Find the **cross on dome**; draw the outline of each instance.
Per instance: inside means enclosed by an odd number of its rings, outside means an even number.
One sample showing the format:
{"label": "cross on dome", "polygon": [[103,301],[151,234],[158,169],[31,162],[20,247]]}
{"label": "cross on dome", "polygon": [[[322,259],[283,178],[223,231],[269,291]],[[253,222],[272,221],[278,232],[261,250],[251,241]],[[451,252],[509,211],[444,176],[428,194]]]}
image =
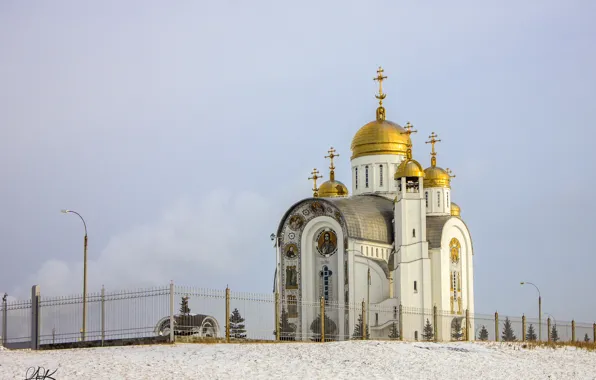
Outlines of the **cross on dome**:
{"label": "cross on dome", "polygon": [[413,126],[410,122],[407,122],[405,126],[404,125],[405,132],[401,132],[402,134],[406,134],[408,136],[407,149],[407,159],[412,159],[412,145],[411,141],[410,136],[413,133],[417,133],[417,130],[412,130]]}
{"label": "cross on dome", "polygon": [[448,168],[445,169],[445,170],[449,176],[449,177],[454,178],[457,176],[453,174],[452,176],[452,170]]}
{"label": "cross on dome", "polygon": [[333,161],[333,160],[335,157],[339,157],[339,154],[336,154],[336,150],[332,147],[328,150],[329,155],[324,157],[330,159],[330,168],[329,166],[330,172],[330,180],[333,181],[335,180],[334,175],[334,171],[335,167]]}
{"label": "cross on dome", "polygon": [[429,137],[430,139],[431,140],[426,142],[427,144],[430,143],[432,144],[431,159],[431,165],[432,167],[436,167],[436,156],[435,145],[437,142],[441,142],[441,140],[435,139],[439,136],[434,132],[433,131]]}
{"label": "cross on dome", "polygon": [[379,100],[379,106],[377,109],[377,120],[381,121],[386,119],[385,118],[385,109],[383,106],[383,101],[387,95],[383,93],[382,84],[383,80],[388,78],[382,74],[384,71],[380,65],[377,71],[377,77],[373,78],[374,81],[378,81],[379,83],[379,94],[374,96]]}
{"label": "cross on dome", "polygon": [[313,180],[314,184],[313,191],[313,197],[318,197],[318,191],[319,189],[317,187],[317,180],[323,178],[323,176],[319,176],[319,174],[320,174],[316,168],[315,167],[311,173],[312,177],[309,177],[308,180]]}

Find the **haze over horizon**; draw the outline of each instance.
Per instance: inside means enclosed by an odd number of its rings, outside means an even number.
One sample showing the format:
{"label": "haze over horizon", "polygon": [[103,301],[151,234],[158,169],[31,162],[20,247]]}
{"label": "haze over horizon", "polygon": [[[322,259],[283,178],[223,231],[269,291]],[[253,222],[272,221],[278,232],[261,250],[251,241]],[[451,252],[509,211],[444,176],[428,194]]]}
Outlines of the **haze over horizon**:
{"label": "haze over horizon", "polygon": [[377,84],[372,80],[381,65],[388,78],[383,84],[388,119],[403,125],[409,120],[419,132],[413,135],[413,156],[425,166],[431,165],[427,135],[434,131],[442,141],[436,145],[438,165],[453,169],[452,195],[473,234],[476,312],[536,316],[536,290],[519,284],[528,280],[540,286],[544,310],[560,320],[595,321],[596,307],[589,300],[595,283],[590,221],[596,210],[590,189],[594,187],[596,106],[596,25],[592,22],[596,3],[588,1],[430,1],[420,4],[399,1],[278,3],[126,1],[26,3],[8,0],[0,2],[0,191],[4,215],[0,223],[0,290],[14,297],[28,297],[32,284],[39,284],[43,295],[81,293],[83,226],[76,216],[60,214],[60,209],[74,209],[85,218],[89,232],[89,291],[163,285],[170,283],[271,293],[276,258],[270,237],[283,214],[294,202],[312,195],[309,174],[314,166],[328,179],[327,149],[337,148],[336,179],[350,184],[350,141],[358,129],[375,118]]}

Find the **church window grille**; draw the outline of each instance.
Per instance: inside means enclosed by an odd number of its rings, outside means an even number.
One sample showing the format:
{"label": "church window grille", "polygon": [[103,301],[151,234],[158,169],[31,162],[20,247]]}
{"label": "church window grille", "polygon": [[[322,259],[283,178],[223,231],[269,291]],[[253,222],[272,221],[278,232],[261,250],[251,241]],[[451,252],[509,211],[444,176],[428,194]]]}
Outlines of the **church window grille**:
{"label": "church window grille", "polygon": [[446,196],[446,206],[449,207],[450,205],[449,198],[449,194],[447,191]]}
{"label": "church window grille", "polygon": [[428,192],[425,192],[425,196],[426,208],[428,208]]}
{"label": "church window grille", "polygon": [[416,236],[416,232],[414,228],[413,230],[412,237],[415,238]]}
{"label": "church window grille", "polygon": [[375,326],[378,326],[379,324],[379,317],[378,313],[375,313]]}
{"label": "church window grille", "polygon": [[356,166],[355,171],[355,188],[358,189],[358,169]]}
{"label": "church window grille", "polygon": [[379,167],[379,171],[380,185],[382,188],[383,184],[383,165],[380,165]]}
{"label": "church window grille", "polygon": [[330,297],[331,289],[331,279],[332,271],[325,265],[320,273],[321,279],[322,291],[322,295],[324,298],[326,302],[328,302]]}
{"label": "church window grille", "polygon": [[368,188],[369,186],[369,167],[367,166],[365,166],[365,187]]}
{"label": "church window grille", "polygon": [[438,207],[442,206],[440,204],[440,201],[441,195],[439,191],[437,194]]}
{"label": "church window grille", "polygon": [[397,306],[394,306],[393,309],[393,319],[397,319]]}
{"label": "church window grille", "polygon": [[414,291],[417,292],[417,281],[414,281]]}

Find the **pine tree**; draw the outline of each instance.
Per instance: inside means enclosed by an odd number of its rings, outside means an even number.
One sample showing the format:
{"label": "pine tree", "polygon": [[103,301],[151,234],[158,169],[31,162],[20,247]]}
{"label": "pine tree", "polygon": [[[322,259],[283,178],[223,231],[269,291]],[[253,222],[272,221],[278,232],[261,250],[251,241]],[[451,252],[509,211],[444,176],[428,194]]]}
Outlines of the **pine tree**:
{"label": "pine tree", "polygon": [[398,339],[400,338],[399,331],[397,324],[394,321],[390,327],[389,338],[393,340]]}
{"label": "pine tree", "polygon": [[535,341],[537,340],[537,336],[535,332],[535,330],[532,324],[530,324],[528,328],[526,336],[526,340],[531,341]]}
{"label": "pine tree", "polygon": [[[337,341],[337,327],[334,321],[330,319],[326,314],[325,317],[325,342],[333,341]],[[315,320],[311,323],[310,328],[311,332],[313,333],[313,337],[311,337],[311,341],[321,341],[321,315],[319,314]]]}
{"label": "pine tree", "polygon": [[[296,326],[288,321],[288,314],[283,307],[281,313],[279,326],[280,330],[280,341],[295,341],[295,336]],[[274,330],[273,334],[276,335],[276,333]]]}
{"label": "pine tree", "polygon": [[457,318],[453,320],[451,337],[453,341],[454,340],[458,341],[463,338],[463,334],[461,320]]}
{"label": "pine tree", "polygon": [[590,343],[590,339],[587,333],[586,333],[584,338],[584,342],[588,343],[589,341]]}
{"label": "pine tree", "polygon": [[180,312],[180,314],[185,315],[189,315],[191,310],[190,309],[188,303],[189,297],[187,296],[183,297],[181,297]]}
{"label": "pine tree", "polygon": [[[362,339],[362,327],[363,323],[362,319],[362,315],[359,315],[358,322],[356,323],[352,337],[352,339],[358,340],[356,339]],[[370,332],[368,324],[367,323],[366,330],[366,339],[370,339]]]}
{"label": "pine tree", "polygon": [[504,323],[504,327],[502,333],[501,340],[507,342],[516,341],[517,339],[515,335],[511,325],[511,321],[510,321],[507,316]]}
{"label": "pine tree", "polygon": [[556,324],[555,323],[552,327],[551,332],[551,340],[556,343],[559,339],[558,332],[556,326]]}
{"label": "pine tree", "polygon": [[426,341],[429,341],[433,340],[434,334],[433,327],[430,322],[428,318],[427,319],[427,320],[423,330],[422,338]]}
{"label": "pine tree", "polygon": [[246,339],[246,331],[245,326],[243,323],[245,320],[239,312],[237,308],[235,308],[232,313],[230,317],[230,337],[238,339]]}
{"label": "pine tree", "polygon": [[479,333],[479,335],[478,339],[481,341],[487,341],[489,337],[489,335],[488,331],[484,325],[483,325]]}

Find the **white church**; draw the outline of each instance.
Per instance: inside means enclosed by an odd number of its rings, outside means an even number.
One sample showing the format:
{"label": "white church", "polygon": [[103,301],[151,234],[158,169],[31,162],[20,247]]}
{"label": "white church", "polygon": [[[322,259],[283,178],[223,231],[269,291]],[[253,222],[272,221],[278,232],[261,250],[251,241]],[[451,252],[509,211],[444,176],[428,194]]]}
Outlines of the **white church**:
{"label": "white church", "polygon": [[425,169],[414,159],[410,135],[416,132],[408,121],[403,127],[386,119],[382,82],[386,77],[380,67],[375,80],[379,82],[378,106],[375,119],[356,131],[351,146],[351,194],[343,183],[335,178],[334,158],[339,156],[332,147],[327,157],[331,162],[328,180],[317,187],[320,172],[314,169],[310,180],[314,181],[313,196],[298,202],[289,208],[281,220],[276,234],[272,235],[277,253],[274,289],[280,296],[280,313],[284,313],[294,328],[296,340],[306,340],[311,333],[311,325],[320,313],[319,302],[324,299],[326,316],[335,324],[337,340],[350,339],[361,314],[360,304],[365,303],[368,329],[371,338],[388,336],[398,320],[397,307],[412,311],[402,323],[402,339],[419,341],[428,318],[433,325],[432,311],[434,306],[442,315],[436,334],[439,340],[451,340],[451,325],[456,319],[463,324],[466,313],[474,314],[473,273],[473,247],[470,233],[460,214],[460,208],[452,201],[451,172],[438,166],[435,148],[438,136],[433,132],[430,136],[430,166]]}

